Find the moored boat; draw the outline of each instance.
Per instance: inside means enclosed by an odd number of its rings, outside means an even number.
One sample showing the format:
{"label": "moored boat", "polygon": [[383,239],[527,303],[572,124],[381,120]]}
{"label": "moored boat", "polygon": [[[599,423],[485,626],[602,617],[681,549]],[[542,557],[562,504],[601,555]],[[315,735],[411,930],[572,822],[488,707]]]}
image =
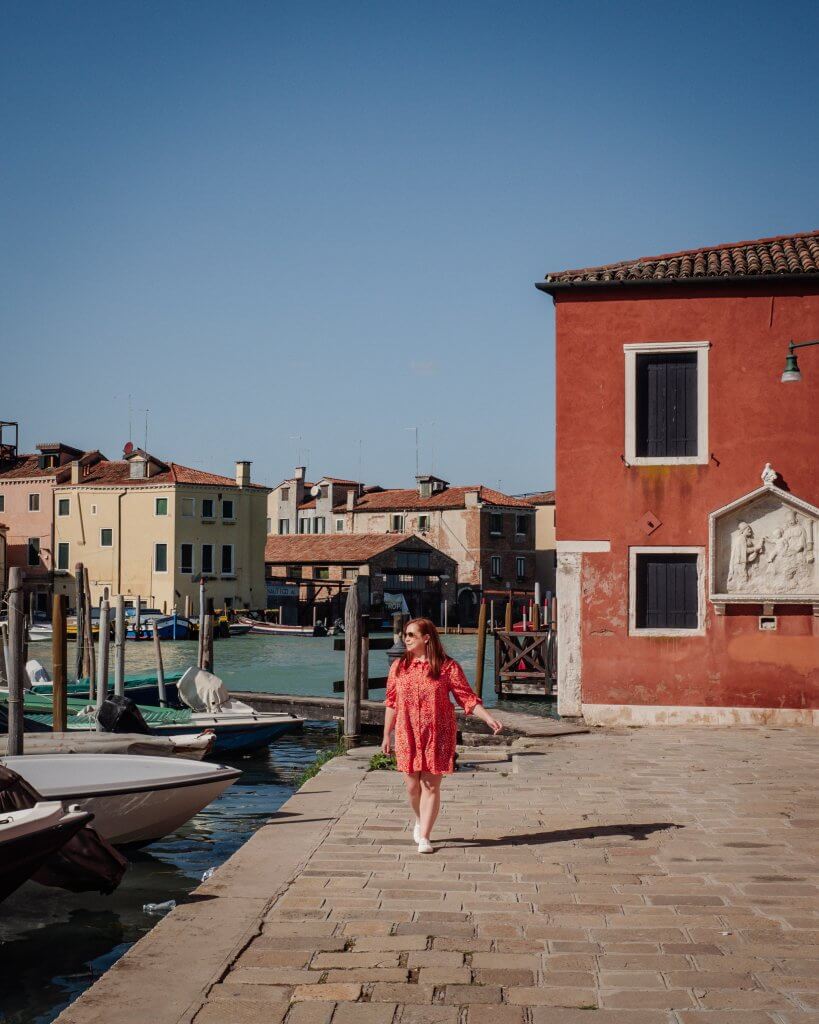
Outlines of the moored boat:
{"label": "moored boat", "polygon": [[0,812],[0,902],[29,879],[81,829],[92,820],[92,814],[86,811],[66,810],[60,801],[42,801],[29,808]]}
{"label": "moored boat", "polygon": [[299,626],[265,622],[253,619],[240,617],[238,623],[249,626],[250,633],[254,634],[284,636],[313,637],[327,636],[327,628],[320,624],[313,626]]}
{"label": "moored boat", "polygon": [[2,763],[23,778],[45,799],[74,804],[94,815],[93,827],[98,834],[115,845],[144,845],[175,831],[235,782],[241,773],[235,768],[182,759],[112,754],[74,754],[3,757]]}

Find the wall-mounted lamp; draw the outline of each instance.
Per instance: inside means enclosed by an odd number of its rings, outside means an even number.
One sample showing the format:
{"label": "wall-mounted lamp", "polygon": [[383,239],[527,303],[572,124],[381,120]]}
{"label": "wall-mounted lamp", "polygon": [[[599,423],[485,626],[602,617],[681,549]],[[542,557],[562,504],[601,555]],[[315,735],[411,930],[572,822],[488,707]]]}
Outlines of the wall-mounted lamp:
{"label": "wall-mounted lamp", "polygon": [[819,345],[819,340],[813,340],[799,343],[790,342],[786,359],[786,365],[781,377],[781,382],[800,382],[802,378],[795,352],[795,350],[804,347]]}

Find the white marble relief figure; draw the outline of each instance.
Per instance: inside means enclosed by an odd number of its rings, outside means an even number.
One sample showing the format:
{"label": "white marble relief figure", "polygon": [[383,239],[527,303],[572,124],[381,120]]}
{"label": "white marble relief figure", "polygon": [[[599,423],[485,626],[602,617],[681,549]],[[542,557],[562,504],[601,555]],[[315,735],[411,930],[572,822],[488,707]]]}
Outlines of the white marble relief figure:
{"label": "white marble relief figure", "polygon": [[729,588],[733,587],[737,589],[744,586],[750,579],[754,569],[758,566],[758,559],[764,545],[764,541],[757,542],[754,536],[753,529],[747,522],[741,521],[738,525],[737,535],[732,539],[729,565],[728,582]]}

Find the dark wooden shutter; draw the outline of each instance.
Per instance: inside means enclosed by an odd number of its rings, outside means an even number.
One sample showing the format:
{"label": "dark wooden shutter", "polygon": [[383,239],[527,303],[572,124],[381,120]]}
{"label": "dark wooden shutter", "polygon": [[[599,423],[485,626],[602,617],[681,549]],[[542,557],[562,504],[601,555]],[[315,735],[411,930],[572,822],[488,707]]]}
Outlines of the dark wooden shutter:
{"label": "dark wooden shutter", "polygon": [[666,628],[681,629],[696,629],[698,624],[697,559],[696,554],[648,554],[637,554],[637,595],[636,622],[637,628],[656,629]]}
{"label": "dark wooden shutter", "polygon": [[697,455],[697,353],[679,353],[667,354],[647,353],[638,355],[636,362],[636,455],[644,457],[676,457]]}

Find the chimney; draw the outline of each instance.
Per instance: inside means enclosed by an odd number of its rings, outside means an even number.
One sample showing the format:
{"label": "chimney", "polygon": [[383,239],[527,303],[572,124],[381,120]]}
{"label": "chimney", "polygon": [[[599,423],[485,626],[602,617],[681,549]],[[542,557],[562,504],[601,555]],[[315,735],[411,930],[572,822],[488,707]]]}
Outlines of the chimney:
{"label": "chimney", "polygon": [[348,511],[352,511],[354,508],[356,499],[355,490],[351,488],[347,490],[346,499],[346,507]]}
{"label": "chimney", "polygon": [[250,471],[251,461],[236,461],[236,485],[241,488],[249,486],[250,482]]}
{"label": "chimney", "polygon": [[80,461],[75,459],[71,463],[71,484],[76,485],[80,483],[81,472]]}
{"label": "chimney", "polygon": [[480,493],[478,489],[473,489],[471,490],[467,490],[464,496],[464,503],[466,508],[477,508],[480,504]]}
{"label": "chimney", "polygon": [[306,472],[306,467],[300,466],[295,467],[294,479],[298,481],[304,481]]}

